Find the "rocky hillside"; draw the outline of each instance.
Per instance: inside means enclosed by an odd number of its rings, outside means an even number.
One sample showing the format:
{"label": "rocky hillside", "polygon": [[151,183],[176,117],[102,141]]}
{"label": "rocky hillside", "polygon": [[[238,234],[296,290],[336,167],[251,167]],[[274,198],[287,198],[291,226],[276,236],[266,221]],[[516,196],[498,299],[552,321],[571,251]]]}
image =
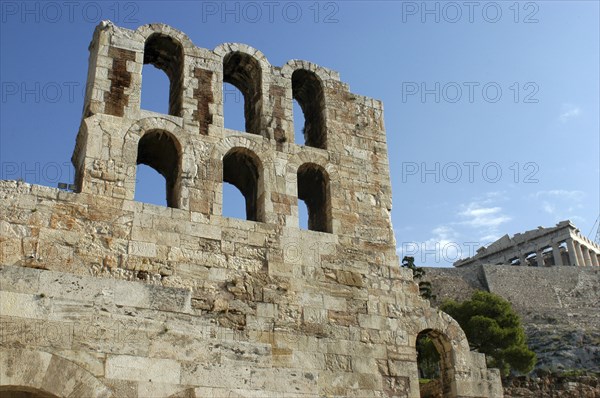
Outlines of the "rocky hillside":
{"label": "rocky hillside", "polygon": [[499,295],[510,301],[522,319],[528,339],[528,344],[538,357],[537,370],[562,373],[583,370],[600,374],[600,269],[596,267],[523,267],[492,265],[479,266],[455,268],[426,268],[426,278],[432,283],[433,293],[437,296],[433,305],[439,305],[445,299],[451,298],[460,301],[468,298],[474,290],[480,289],[489,291]]}

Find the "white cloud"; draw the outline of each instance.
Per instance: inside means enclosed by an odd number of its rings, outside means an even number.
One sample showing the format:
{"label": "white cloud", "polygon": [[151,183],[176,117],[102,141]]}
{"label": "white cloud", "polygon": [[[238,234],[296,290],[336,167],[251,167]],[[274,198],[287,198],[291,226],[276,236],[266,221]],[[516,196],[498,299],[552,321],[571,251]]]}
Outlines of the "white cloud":
{"label": "white cloud", "polygon": [[572,201],[581,201],[585,197],[585,193],[583,191],[575,190],[567,190],[557,189],[555,190],[539,191],[533,194],[536,199],[545,198],[555,198],[567,200]]}
{"label": "white cloud", "polygon": [[487,200],[487,201],[496,200],[503,200],[508,199],[507,194],[506,196],[506,191],[491,191],[489,192],[488,192],[484,195]]}
{"label": "white cloud", "polygon": [[582,211],[584,207],[582,203],[586,196],[585,192],[578,190],[573,190],[555,189],[551,190],[539,191],[533,194],[529,195],[529,199],[534,201],[539,204],[540,208],[545,212],[551,215],[555,221],[559,221],[568,219],[572,221],[582,218],[574,214]]}
{"label": "white cloud", "polygon": [[466,219],[460,223],[475,228],[497,228],[498,226],[511,220],[511,218],[501,213],[503,208],[497,206],[493,207],[482,207],[478,202],[472,202],[465,206],[462,206],[467,208],[457,214]]}
{"label": "white cloud", "polygon": [[441,225],[434,228],[431,232],[431,237],[425,241],[417,242],[401,242],[397,250],[398,255],[402,258],[404,256],[414,256],[416,265],[435,266],[444,266],[449,265],[460,258],[468,257],[470,254],[464,244],[458,241],[459,234],[453,227],[446,225]]}
{"label": "white cloud", "polygon": [[454,214],[455,220],[444,224],[435,226],[430,232],[429,236],[419,241],[399,242],[397,252],[400,257],[407,256],[414,256],[416,265],[427,266],[449,266],[457,260],[473,256],[479,248],[495,241],[502,235],[498,227],[512,219],[504,213],[502,207],[498,206],[498,203],[509,199],[504,191],[497,191],[484,194],[474,198],[468,203],[460,205],[458,209]]}
{"label": "white cloud", "polygon": [[565,123],[570,119],[578,117],[581,113],[581,109],[578,106],[570,104],[563,104],[561,108],[561,112],[559,116],[559,120],[564,123]]}
{"label": "white cloud", "polygon": [[495,234],[489,234],[491,235],[487,235],[483,236],[479,239],[482,244],[481,246],[487,246],[496,241],[501,237]]}
{"label": "white cloud", "polygon": [[565,218],[569,219],[571,221],[576,224],[582,224],[587,221],[586,220],[584,217],[581,217],[576,215],[572,215]]}
{"label": "white cloud", "polygon": [[551,204],[548,202],[544,201],[542,205],[542,209],[546,212],[550,214],[554,214],[556,210],[555,206]]}
{"label": "white cloud", "polygon": [[456,236],[457,234],[455,230],[451,227],[442,225],[433,229],[432,232],[435,235],[443,239],[452,238]]}

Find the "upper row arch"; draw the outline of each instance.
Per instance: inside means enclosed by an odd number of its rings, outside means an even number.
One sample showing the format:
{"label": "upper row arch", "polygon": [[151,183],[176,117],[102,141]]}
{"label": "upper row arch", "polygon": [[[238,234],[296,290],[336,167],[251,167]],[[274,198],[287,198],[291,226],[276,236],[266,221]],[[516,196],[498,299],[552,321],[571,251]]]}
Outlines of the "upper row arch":
{"label": "upper row arch", "polygon": [[[167,36],[174,40],[183,48],[185,52],[192,51],[199,49],[185,33],[169,25],[158,23],[153,23],[140,26],[135,32],[141,36],[144,42],[153,35],[158,34]],[[304,69],[315,73],[322,83],[329,80],[340,81],[339,72],[320,66],[308,61],[293,59],[285,63],[281,68],[281,73],[283,77],[291,78],[294,71],[298,69]],[[259,62],[261,67],[265,72],[270,70],[272,66],[265,55],[261,51],[243,43],[223,43],[215,47],[212,52],[222,58],[232,52],[242,52],[254,58]]]}

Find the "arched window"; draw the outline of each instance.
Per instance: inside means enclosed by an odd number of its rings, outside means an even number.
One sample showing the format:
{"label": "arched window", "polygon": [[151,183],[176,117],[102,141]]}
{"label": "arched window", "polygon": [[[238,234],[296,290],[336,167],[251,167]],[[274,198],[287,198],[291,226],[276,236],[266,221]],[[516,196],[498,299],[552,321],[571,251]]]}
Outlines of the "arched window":
{"label": "arched window", "polygon": [[[223,78],[224,82],[234,86],[240,91],[243,96],[244,102],[244,108],[245,128],[246,132],[254,134],[261,135],[262,95],[262,83],[261,68],[259,62],[250,55],[236,51],[226,55],[223,60]],[[232,91],[228,86],[224,84],[224,98],[224,102],[230,100],[230,97],[225,97],[226,94]],[[236,98],[234,94],[232,98]]]}
{"label": "arched window", "polygon": [[[155,169],[145,164],[138,164],[136,170],[136,179],[134,200],[140,202],[148,203],[160,206],[167,206],[167,200],[166,195],[162,195],[163,188],[166,184],[165,178]],[[157,195],[157,190],[160,190],[161,194]]]}
{"label": "arched window", "polygon": [[[169,79],[168,114],[175,116],[182,116],[183,92],[184,77],[183,70],[183,60],[184,54],[182,46],[172,38],[164,34],[156,33],[148,37],[145,43],[143,63],[152,65],[158,69],[163,70]],[[143,93],[148,90],[150,94],[156,92],[154,86],[152,90],[146,89],[146,83],[143,83],[144,87],[142,94],[145,101],[147,96]],[[151,81],[157,82],[156,73],[150,73]]]}
{"label": "arched window", "polygon": [[299,167],[297,174],[298,194],[298,198],[304,202],[308,211],[308,230],[324,232],[332,232],[330,191],[328,174],[321,166],[310,163],[306,163]]}
{"label": "arched window", "polygon": [[179,208],[180,174],[180,154],[181,148],[173,136],[167,132],[160,130],[146,132],[140,140],[138,145],[137,164],[150,166],[164,177],[166,186],[166,203],[168,207]]}
{"label": "arched window", "polygon": [[299,145],[305,145],[305,134],[304,136],[305,128],[305,121],[304,114],[301,107],[296,99],[293,100],[293,105],[292,109],[293,113],[294,137],[294,142]]}
{"label": "arched window", "polygon": [[224,127],[228,129],[240,131],[246,131],[245,112],[244,107],[245,101],[242,92],[235,86],[229,83],[223,83],[223,107]]}
{"label": "arched window", "polygon": [[[246,219],[250,221],[264,221],[264,195],[263,188],[262,167],[260,161],[256,155],[248,149],[242,148],[233,148],[223,157],[223,182],[228,183],[236,187],[241,193],[245,199]],[[224,194],[223,201],[224,205],[227,199]]]}
{"label": "arched window", "polygon": [[[324,149],[326,149],[327,143],[327,139],[325,117],[325,106],[323,86],[321,82],[315,73],[304,69],[297,69],[292,75],[292,89],[293,97],[298,103],[304,115],[304,124],[303,128],[304,138],[304,145]],[[295,115],[295,121],[300,119]]]}
{"label": "arched window", "polygon": [[428,329],[418,334],[416,342],[417,358],[417,364],[419,376],[420,397],[455,396],[454,373],[452,363],[452,347],[449,339],[439,331]]}
{"label": "arched window", "polygon": [[167,75],[157,68],[150,64],[145,64],[142,69],[143,83],[143,89],[141,90],[140,107],[142,109],[164,114],[169,114],[169,99],[170,83]]}
{"label": "arched window", "polygon": [[298,210],[299,228],[304,230],[308,230],[309,228],[308,220],[309,218],[309,210],[306,204],[303,200],[299,200],[298,203]]}

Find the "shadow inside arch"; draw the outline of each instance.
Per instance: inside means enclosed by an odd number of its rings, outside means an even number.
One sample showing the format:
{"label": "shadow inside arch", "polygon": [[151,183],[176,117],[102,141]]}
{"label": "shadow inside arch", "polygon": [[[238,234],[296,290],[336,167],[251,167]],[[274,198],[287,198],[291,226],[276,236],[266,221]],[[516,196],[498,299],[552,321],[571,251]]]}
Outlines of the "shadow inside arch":
{"label": "shadow inside arch", "polygon": [[424,329],[418,334],[416,342],[417,356],[417,362],[419,374],[420,398],[449,397],[456,396],[455,370],[454,367],[455,361],[453,348],[449,338],[441,331],[434,329]]}
{"label": "shadow inside arch", "polygon": [[0,397],[5,398],[59,398],[58,396],[36,389],[31,388],[22,386],[0,386]]}

